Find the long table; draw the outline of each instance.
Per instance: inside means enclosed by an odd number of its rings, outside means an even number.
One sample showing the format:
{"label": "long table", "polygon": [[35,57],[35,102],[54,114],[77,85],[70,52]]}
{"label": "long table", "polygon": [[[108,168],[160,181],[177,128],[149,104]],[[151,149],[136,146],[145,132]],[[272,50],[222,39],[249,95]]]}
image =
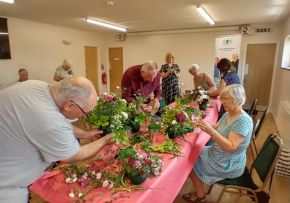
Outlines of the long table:
{"label": "long table", "polygon": [[[200,154],[203,148],[210,138],[209,135],[197,128],[192,133],[188,133],[185,137],[185,140],[179,139],[175,140],[181,145],[182,156],[172,158],[172,155],[166,154],[159,154],[164,158],[165,163],[159,176],[154,177],[150,177],[141,185],[145,188],[150,188],[145,190],[130,192],[121,192],[116,194],[113,202],[140,203],[166,203],[173,202],[187,178]],[[47,172],[30,186],[30,190],[46,201],[53,203],[66,203],[73,202],[73,199],[68,196],[69,193],[72,188],[76,188],[76,185],[66,184],[64,174],[59,171],[50,171],[52,172]],[[87,202],[111,202],[112,198],[111,191],[103,188],[98,188],[90,192],[87,198]],[[212,124],[216,122],[218,115],[218,111],[220,107],[220,102],[217,100],[211,100],[211,107],[206,110],[206,115],[205,120]],[[109,146],[106,146],[98,153],[104,155],[108,154]],[[159,136],[157,142],[161,143],[164,139],[164,136]]]}

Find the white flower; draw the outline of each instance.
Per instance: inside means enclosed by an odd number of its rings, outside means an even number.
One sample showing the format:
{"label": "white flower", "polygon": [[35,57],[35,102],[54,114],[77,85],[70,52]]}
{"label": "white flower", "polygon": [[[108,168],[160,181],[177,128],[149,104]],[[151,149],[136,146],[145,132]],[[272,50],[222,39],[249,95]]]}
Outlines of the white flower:
{"label": "white flower", "polygon": [[75,178],[78,176],[75,174],[73,174],[72,177]]}
{"label": "white flower", "polygon": [[69,197],[74,198],[75,196],[75,195],[72,190],[68,195]]}
{"label": "white flower", "polygon": [[99,180],[101,178],[102,174],[101,173],[97,173],[96,175],[96,179]]}
{"label": "white flower", "polygon": [[68,177],[68,179],[67,177],[65,181],[67,182],[65,183],[71,183],[72,181],[72,179]]}
{"label": "white flower", "polygon": [[72,182],[76,182],[78,180],[76,176],[75,178],[73,178]]}
{"label": "white flower", "polygon": [[80,192],[78,194],[79,199],[80,198],[84,195]]}
{"label": "white flower", "polygon": [[138,153],[137,156],[139,160],[142,160],[144,158],[142,154]]}
{"label": "white flower", "polygon": [[127,101],[124,99],[120,99],[120,101],[121,101],[126,104],[127,104]]}
{"label": "white flower", "polygon": [[104,97],[105,95],[109,95],[108,94],[107,92],[103,92]]}
{"label": "white flower", "polygon": [[109,189],[111,189],[114,185],[112,182],[109,186]]}
{"label": "white flower", "polygon": [[172,122],[173,126],[175,124],[177,124],[177,122],[178,121],[174,120]]}
{"label": "white flower", "polygon": [[202,99],[209,99],[208,95],[202,95],[201,94],[200,99],[204,100]]}
{"label": "white flower", "polygon": [[121,112],[122,116],[126,119],[128,119],[128,114],[125,112]]}
{"label": "white flower", "polygon": [[185,116],[188,120],[189,118],[188,114],[184,111],[181,112],[185,115]]}

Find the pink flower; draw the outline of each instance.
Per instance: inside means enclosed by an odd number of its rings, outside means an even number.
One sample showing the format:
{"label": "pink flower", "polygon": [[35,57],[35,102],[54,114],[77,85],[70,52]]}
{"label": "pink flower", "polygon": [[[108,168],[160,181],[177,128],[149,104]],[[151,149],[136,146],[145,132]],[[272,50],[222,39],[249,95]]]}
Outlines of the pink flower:
{"label": "pink flower", "polygon": [[182,113],[178,113],[176,116],[176,120],[179,122],[184,122],[185,120],[185,115]]}
{"label": "pink flower", "polygon": [[111,95],[104,95],[104,98],[106,102],[109,102],[113,100],[115,98]]}
{"label": "pink flower", "polygon": [[135,160],[135,164],[134,162],[136,168],[138,169],[141,168],[142,165],[140,161],[138,159],[136,162]]}
{"label": "pink flower", "polygon": [[103,183],[103,187],[106,188],[108,187],[109,183],[108,179],[107,181],[106,179]]}
{"label": "pink flower", "polygon": [[96,175],[96,179],[99,180],[101,178],[102,174],[101,173],[97,173]]}

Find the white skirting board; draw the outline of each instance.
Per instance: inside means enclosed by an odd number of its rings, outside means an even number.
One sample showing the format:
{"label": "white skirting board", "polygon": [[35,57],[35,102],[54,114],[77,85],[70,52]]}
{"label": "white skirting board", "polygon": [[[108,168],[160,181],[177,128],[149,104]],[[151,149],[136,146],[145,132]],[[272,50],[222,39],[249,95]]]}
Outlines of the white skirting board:
{"label": "white skirting board", "polygon": [[275,174],[278,175],[283,176],[290,177],[290,143],[288,142],[284,142],[283,146],[282,151],[279,157],[276,165]]}

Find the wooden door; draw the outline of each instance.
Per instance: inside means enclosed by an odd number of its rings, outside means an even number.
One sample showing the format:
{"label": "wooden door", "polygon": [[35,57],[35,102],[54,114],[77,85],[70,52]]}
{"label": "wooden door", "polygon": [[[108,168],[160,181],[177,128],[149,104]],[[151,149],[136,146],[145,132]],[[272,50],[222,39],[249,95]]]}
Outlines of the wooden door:
{"label": "wooden door", "polygon": [[247,97],[246,104],[251,104],[254,99],[258,99],[258,104],[268,106],[272,81],[272,78],[274,63],[276,48],[276,44],[249,44],[247,47],[246,61],[244,81],[244,85]]}
{"label": "wooden door", "polygon": [[121,47],[117,47],[119,48],[109,48],[109,56],[110,68],[109,72],[110,84],[110,92],[115,92],[117,91],[116,86],[122,87],[121,86],[121,81],[123,73],[123,48]]}
{"label": "wooden door", "polygon": [[85,59],[86,73],[86,77],[91,80],[95,87],[98,93],[98,69],[97,64],[98,66],[97,55],[97,47],[85,46]]}

